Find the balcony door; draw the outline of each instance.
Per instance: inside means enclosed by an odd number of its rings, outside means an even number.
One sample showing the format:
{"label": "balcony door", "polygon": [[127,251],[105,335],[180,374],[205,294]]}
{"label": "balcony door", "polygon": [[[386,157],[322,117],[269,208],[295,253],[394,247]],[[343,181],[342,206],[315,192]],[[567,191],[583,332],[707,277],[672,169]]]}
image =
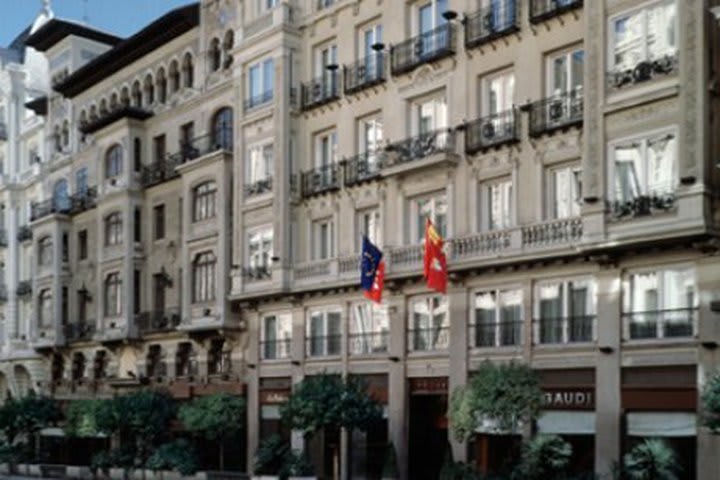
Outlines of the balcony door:
{"label": "balcony door", "polygon": [[153,275],[153,310],[156,312],[165,312],[165,304],[166,300],[165,295],[165,283],[164,274],[158,273]]}
{"label": "balcony door", "polygon": [[548,74],[548,86],[547,97],[569,94],[574,92],[578,95],[582,95],[583,80],[584,50],[580,48],[566,51],[549,57],[547,66]]}

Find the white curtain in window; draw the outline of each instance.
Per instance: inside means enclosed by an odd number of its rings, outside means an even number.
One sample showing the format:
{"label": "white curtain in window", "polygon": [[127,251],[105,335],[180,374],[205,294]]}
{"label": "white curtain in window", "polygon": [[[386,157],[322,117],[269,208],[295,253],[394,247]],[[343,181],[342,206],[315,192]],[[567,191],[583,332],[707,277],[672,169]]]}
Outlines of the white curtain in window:
{"label": "white curtain in window", "polygon": [[660,194],[670,192],[674,189],[674,175],[676,159],[676,141],[675,136],[665,135],[661,137],[648,140],[647,154],[648,158],[647,190],[649,194]]}

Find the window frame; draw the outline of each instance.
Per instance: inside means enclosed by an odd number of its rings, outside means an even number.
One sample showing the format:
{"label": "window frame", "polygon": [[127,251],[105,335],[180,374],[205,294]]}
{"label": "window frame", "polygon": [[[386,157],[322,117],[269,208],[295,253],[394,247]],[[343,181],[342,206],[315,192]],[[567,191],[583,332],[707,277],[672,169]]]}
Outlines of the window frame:
{"label": "window frame", "polygon": [[[260,346],[260,358],[263,360],[281,360],[290,358],[291,354],[292,339],[293,333],[292,316],[291,312],[278,312],[264,314],[261,318],[261,325],[259,338]],[[268,327],[268,319],[275,319],[274,338],[268,338],[268,334],[270,330]],[[271,348],[274,353],[269,355]],[[274,346],[270,348],[271,341]]]}
{"label": "window frame", "polygon": [[[582,199],[582,165],[578,162],[574,161],[557,165],[551,165],[546,168],[546,183],[547,187],[546,196],[546,218],[550,220],[558,220],[578,217],[581,213]],[[569,209],[567,215],[562,215],[559,213],[558,190],[558,179],[557,174],[566,170],[568,177],[567,193],[569,201],[568,205]]]}
{"label": "window frame", "polygon": [[212,219],[216,217],[217,213],[217,194],[218,192],[216,180],[207,180],[193,187],[192,192],[193,203],[192,212],[192,221],[195,223]]}
{"label": "window frame", "polygon": [[166,238],[166,211],[165,204],[161,203],[153,206],[153,239],[157,241]]}
{"label": "window frame", "polygon": [[[379,206],[370,207],[357,209],[355,214],[356,236],[356,252],[360,252],[362,248],[362,237],[367,236],[372,243],[380,248],[383,246],[382,226],[382,215]],[[373,219],[375,224],[373,229],[372,222]],[[370,221],[367,220],[370,215]],[[368,230],[372,228],[372,232]]]}
{"label": "window frame", "polygon": [[[314,260],[328,260],[336,257],[335,240],[336,235],[335,220],[333,217],[328,216],[311,221],[311,258]],[[322,245],[322,237],[325,236],[327,252],[323,253]],[[328,226],[323,236],[322,226]]]}
{"label": "window frame", "polygon": [[[248,160],[246,170],[247,179],[246,184],[253,184],[274,178],[275,160],[274,139],[270,139],[254,143],[248,147]],[[265,176],[260,176],[256,170],[265,170]],[[261,160],[255,161],[256,155],[258,155]],[[269,162],[266,153],[270,151]],[[255,168],[257,165],[262,165],[262,168]]]}
{"label": "window frame", "polygon": [[[274,230],[272,224],[261,225],[247,230],[246,235],[246,252],[245,257],[247,260],[247,265],[251,268],[266,269],[270,269],[273,263],[272,259],[274,252]],[[252,252],[253,241],[250,239],[254,236],[260,237],[259,248],[256,252]],[[266,239],[265,235],[269,232],[270,246],[270,250],[266,252],[264,248]],[[265,261],[257,261],[258,258],[265,258]],[[266,257],[262,256],[266,253]]]}
{"label": "window frame", "polygon": [[51,327],[53,323],[47,323],[53,319],[53,300],[52,289],[48,287],[41,290],[38,295],[38,326],[42,328]]}
{"label": "window frame", "polygon": [[[490,73],[481,77],[480,86],[481,95],[480,106],[480,116],[483,117],[500,114],[512,110],[515,105],[515,92],[516,94],[515,84],[516,80],[514,67],[510,66],[501,70]],[[500,96],[504,98],[507,94],[506,90],[510,89],[510,105],[503,109],[497,108],[493,109],[491,96],[493,91],[492,86],[493,82],[507,77],[510,79],[510,86],[506,84],[507,80],[502,83],[502,87],[503,95]]]}
{"label": "window frame", "polygon": [[[584,67],[585,53],[584,45],[580,44],[575,44],[559,50],[549,53],[545,56],[546,82],[546,91],[547,97],[551,98],[557,96],[568,95],[575,94],[581,96],[584,88],[584,71],[580,70],[582,73],[581,83],[573,88],[571,88],[575,81],[573,70],[573,64],[572,60],[575,53],[582,52],[582,63]],[[555,89],[555,74],[554,61],[561,57],[565,57],[566,61],[565,70],[566,80],[562,90]]]}
{"label": "window frame", "polygon": [[[420,217],[421,208],[420,202],[430,201],[430,217],[435,227],[444,239],[449,238],[450,234],[449,216],[450,210],[447,192],[445,189],[414,196],[410,200],[411,219],[410,234],[411,244],[420,244],[424,243],[425,233],[426,216]],[[442,196],[445,204],[444,222],[438,222],[438,203]]]}
{"label": "window frame", "polygon": [[51,235],[45,235],[38,239],[37,243],[38,261],[38,265],[42,267],[48,267],[52,266],[54,254],[53,249],[53,241]]}
{"label": "window frame", "polygon": [[194,257],[192,264],[192,303],[197,304],[215,301],[217,296],[217,256],[211,249],[206,251],[198,252]]}
{"label": "window frame", "polygon": [[[328,306],[310,309],[307,314],[305,327],[306,343],[306,354],[308,358],[329,357],[334,357],[341,356],[343,352],[343,346],[344,330],[342,308],[335,306]],[[313,335],[312,328],[312,320],[315,315],[320,315],[322,324],[321,333],[319,336]],[[337,333],[331,333],[330,325],[331,315],[337,315]],[[321,341],[319,345],[322,353],[313,353],[318,345],[312,343],[314,338],[319,338]],[[337,344],[331,348],[330,342],[333,337],[337,337]]]}
{"label": "window frame", "polygon": [[[524,291],[520,286],[512,285],[495,288],[481,288],[477,289],[472,292],[471,305],[472,314],[474,317],[468,325],[470,331],[468,335],[468,344],[470,348],[475,349],[504,347],[517,348],[523,345],[523,336],[525,312],[524,303]],[[494,320],[490,325],[494,325],[493,332],[493,345],[478,345],[478,337],[477,328],[484,323],[478,320],[478,312],[482,308],[478,305],[479,297],[483,295],[492,295],[494,316]],[[509,320],[505,318],[503,308],[514,305],[504,300],[506,296],[519,295],[519,320]],[[505,343],[503,340],[503,334],[508,332],[504,329],[510,323],[510,331],[513,335],[517,335],[517,343]],[[515,331],[513,323],[518,322],[517,331]]]}
{"label": "window frame", "polygon": [[[273,100],[275,87],[275,63],[273,57],[267,57],[250,64],[247,68],[247,84],[246,88],[247,98],[251,103],[249,108],[254,108],[269,102]],[[258,82],[261,91],[255,92],[253,88],[253,70],[257,68]]]}
{"label": "window frame", "polygon": [[[408,299],[408,309],[407,330],[408,336],[407,351],[411,353],[418,352],[424,352],[447,351],[450,347],[449,333],[450,327],[449,302],[447,296],[426,294],[412,297]],[[421,326],[422,322],[418,323],[416,315],[422,315],[422,312],[417,312],[415,308],[417,304],[425,304],[428,313],[426,313],[428,326]],[[421,337],[426,346],[417,346],[420,344],[417,332],[435,332],[435,339],[429,342],[427,338]],[[435,319],[438,309],[442,310],[443,318],[440,324],[435,324]],[[446,340],[442,342],[440,335],[446,335]],[[437,306],[433,306],[436,299],[438,302]]]}
{"label": "window frame", "polygon": [[105,246],[108,247],[120,245],[124,242],[123,227],[123,217],[121,212],[117,211],[107,215],[104,220]]}
{"label": "window frame", "polygon": [[[586,288],[585,311],[579,316],[584,318],[593,317],[591,338],[586,343],[597,341],[597,335],[595,318],[597,314],[597,284],[593,276],[578,276],[565,278],[544,279],[536,281],[533,287],[533,337],[535,345],[553,345],[573,343],[570,332],[570,320],[576,318],[572,311],[572,292],[576,290],[572,287],[579,286]],[[543,300],[542,289],[558,287],[561,312],[559,317],[544,319],[561,322],[561,334],[558,340],[541,342],[542,317],[541,301]]]}
{"label": "window frame", "polygon": [[123,312],[122,304],[123,296],[123,285],[122,278],[119,272],[112,272],[107,274],[103,283],[103,310],[105,318],[111,318],[120,317]]}
{"label": "window frame", "polygon": [[[514,179],[514,174],[510,174],[482,181],[481,180],[478,190],[479,197],[478,202],[480,214],[479,222],[481,231],[486,232],[502,231],[512,228],[516,225],[516,191]],[[494,213],[493,202],[493,188],[500,188],[500,192],[499,197],[501,201],[500,209],[502,221],[497,223],[493,217]],[[509,193],[503,191],[509,185]]]}
{"label": "window frame", "polygon": [[122,146],[116,143],[112,145],[106,150],[104,158],[105,174],[105,179],[113,179],[122,175],[123,171],[123,153]]}

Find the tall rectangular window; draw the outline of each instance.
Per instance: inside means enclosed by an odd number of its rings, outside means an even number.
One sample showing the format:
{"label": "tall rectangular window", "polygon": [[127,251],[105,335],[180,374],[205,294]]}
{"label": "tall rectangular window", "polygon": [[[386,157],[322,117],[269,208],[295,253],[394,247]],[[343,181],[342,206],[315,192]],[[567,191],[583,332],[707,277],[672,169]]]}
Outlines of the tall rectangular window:
{"label": "tall rectangular window", "polygon": [[157,240],[165,238],[165,205],[161,204],[157,205],[153,208],[154,232],[154,239]]}
{"label": "tall rectangular window", "polygon": [[166,148],[166,136],[164,134],[153,137],[153,143],[154,161],[159,162],[165,159],[167,151]]}
{"label": "tall rectangular window", "polygon": [[677,32],[677,8],[675,0],[663,0],[629,12],[623,13],[611,19],[610,54],[609,62],[611,67],[615,69],[633,69],[642,62],[659,60],[667,56],[673,56],[677,54],[678,37]]}
{"label": "tall rectangular window", "polygon": [[540,281],[536,287],[535,297],[536,301],[535,305],[536,327],[535,338],[537,343],[543,344],[583,342],[592,341],[594,336],[595,300],[595,291],[594,284],[591,280],[581,279],[566,281]]}
{"label": "tall rectangular window", "polygon": [[668,132],[646,137],[616,143],[611,149],[613,161],[611,165],[613,182],[609,187],[614,194],[614,199],[621,202],[629,202],[641,196],[660,196],[673,192],[677,184],[677,140],[674,133]]}
{"label": "tall rectangular window", "polygon": [[134,270],[133,275],[133,313],[136,314],[140,313],[141,309],[141,294],[142,290],[141,279],[141,274],[140,270]]}
{"label": "tall rectangular window", "polygon": [[374,162],[377,156],[375,153],[381,150],[383,139],[383,122],[379,115],[372,116],[363,118],[358,121],[358,153],[368,153],[368,162]]}
{"label": "tall rectangular window", "polygon": [[307,339],[307,348],[306,352],[309,357],[327,356],[341,355],[342,334],[341,315],[339,311],[331,310],[316,311],[311,313],[308,321],[306,333]]}
{"label": "tall rectangular window", "polygon": [[447,349],[449,345],[449,320],[447,296],[431,296],[412,299],[410,313],[408,346],[410,351],[430,351]]}
{"label": "tall rectangular window", "polygon": [[412,134],[416,135],[418,134],[422,135],[433,131],[447,128],[448,122],[447,104],[444,96],[418,102],[413,105],[413,129]]}
{"label": "tall rectangular window", "polygon": [[429,196],[425,196],[415,199],[412,204],[415,221],[413,227],[412,238],[415,242],[419,243],[424,240],[426,222],[429,217],[436,229],[443,238],[447,238],[448,233],[447,224],[448,207],[446,194],[442,192]]}
{"label": "tall rectangular window", "polygon": [[388,307],[384,305],[379,305],[369,302],[361,302],[353,305],[349,331],[349,337],[348,342],[350,355],[365,355],[381,353],[385,353],[388,351],[389,329],[389,320]]}
{"label": "tall rectangular window", "polygon": [[76,193],[80,195],[86,194],[88,189],[88,179],[87,168],[80,168],[76,173]]}
{"label": "tall rectangular window", "polygon": [[483,92],[481,110],[484,116],[489,116],[498,114],[512,109],[514,104],[514,91],[515,81],[514,72],[510,71],[504,71],[504,72],[490,76],[484,79],[483,86]]}
{"label": "tall rectangular window", "polygon": [[382,246],[382,240],[381,231],[382,233],[380,211],[378,208],[372,208],[359,211],[357,214],[357,232],[359,233],[357,243],[357,251],[360,251],[362,244],[362,237],[367,236],[372,243],[380,247]]}
{"label": "tall rectangular window", "polygon": [[88,239],[87,230],[83,229],[78,232],[78,260],[83,260],[87,259],[88,253]]}
{"label": "tall rectangular window", "polygon": [[290,350],[292,335],[292,318],[290,314],[276,314],[263,317],[263,323],[260,340],[261,346],[260,350],[262,359],[282,359],[290,357]]}
{"label": "tall rectangular window", "polygon": [[580,216],[581,195],[582,193],[581,184],[581,172],[579,166],[571,166],[565,165],[563,166],[549,169],[547,181],[549,185],[549,189],[548,218],[558,219]]}
{"label": "tall rectangular window", "polygon": [[194,122],[190,122],[183,124],[180,128],[180,141],[182,149],[191,145],[194,138]]}
{"label": "tall rectangular window", "polygon": [[335,234],[334,223],[333,219],[324,219],[313,222],[312,226],[313,238],[313,259],[317,260],[333,258],[335,255],[335,245],[334,238]]}
{"label": "tall rectangular window", "polygon": [[548,96],[568,94],[572,92],[582,95],[583,80],[584,50],[581,48],[575,48],[548,57]]}
{"label": "tall rectangular window", "polygon": [[263,227],[265,228],[256,229],[248,234],[248,263],[251,268],[258,269],[268,269],[271,263],[273,254],[273,231],[272,227]]}
{"label": "tall rectangular window", "polygon": [[247,176],[247,184],[255,184],[272,178],[274,173],[274,146],[271,142],[263,144],[251,146],[249,150],[249,158]]}
{"label": "tall rectangular window", "polygon": [[335,130],[321,134],[315,136],[315,161],[316,167],[322,167],[331,165],[336,163],[337,159],[337,135]]}
{"label": "tall rectangular window", "polygon": [[250,66],[248,70],[248,97],[249,101],[248,106],[251,108],[267,102],[271,101],[273,97],[274,85],[274,59],[266,59]]}
{"label": "tall rectangular window", "polygon": [[139,207],[134,208],[134,225],[133,223],[134,231],[134,241],[138,243],[142,241],[142,228],[141,211]]}
{"label": "tall rectangular window", "polygon": [[481,194],[480,205],[482,210],[481,219],[481,225],[483,230],[495,230],[508,228],[513,225],[513,210],[514,206],[512,180],[508,178],[487,182],[482,185],[480,189]]}
{"label": "tall rectangular window", "polygon": [[514,289],[512,290],[494,290],[478,292],[475,297],[475,318],[470,327],[470,346],[478,348],[521,345],[522,315],[522,290]]}

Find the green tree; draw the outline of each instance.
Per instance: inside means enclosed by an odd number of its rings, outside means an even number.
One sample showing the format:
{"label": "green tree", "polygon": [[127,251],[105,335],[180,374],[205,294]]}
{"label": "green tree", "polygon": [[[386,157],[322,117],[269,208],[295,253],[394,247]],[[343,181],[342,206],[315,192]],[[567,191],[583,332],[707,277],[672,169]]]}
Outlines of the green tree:
{"label": "green tree", "polygon": [[541,480],[562,478],[567,473],[567,469],[572,455],[572,448],[570,444],[560,437],[556,435],[538,435],[526,443],[523,447],[521,462],[517,468],[514,477],[520,480]]}
{"label": "green tree", "polygon": [[110,400],[100,399],[90,399],[88,400],[75,400],[68,403],[65,412],[65,419],[64,432],[70,437],[94,437],[109,433],[98,428],[98,416],[101,411]]}
{"label": "green tree", "polygon": [[154,471],[165,470],[171,470],[176,471],[183,475],[193,475],[197,470],[197,457],[193,447],[186,439],[179,439],[172,442],[162,444],[155,450],[148,460],[147,467]]}
{"label": "green tree", "polygon": [[449,412],[449,416],[454,436],[460,441],[466,440],[474,433],[483,418],[493,422],[498,430],[513,430],[518,422],[531,423],[539,416],[543,395],[537,374],[528,366],[512,362],[497,365],[485,360],[466,385],[457,387],[452,395]]}
{"label": "green tree", "polygon": [[0,431],[2,431],[5,443],[5,450],[12,459],[22,454],[34,458],[36,454],[36,447],[37,435],[41,429],[55,424],[62,419],[62,413],[56,401],[49,397],[32,395],[17,399],[8,399],[0,409]]}
{"label": "green tree", "polygon": [[179,411],[179,418],[188,431],[209,440],[218,442],[219,448],[219,470],[224,470],[225,442],[237,436],[245,427],[245,413],[246,403],[244,398],[239,397],[224,393],[196,398],[191,402],[182,406]]}
{"label": "green tree", "polygon": [[262,440],[256,451],[253,463],[253,473],[260,475],[277,475],[281,468],[285,459],[290,452],[290,446],[282,439],[280,435],[274,434]]}
{"label": "green tree", "polygon": [[705,425],[715,434],[720,434],[720,369],[709,379],[703,390],[702,399],[704,405],[705,415],[703,420]]}
{"label": "green tree", "polygon": [[624,478],[631,480],[679,480],[678,476],[679,466],[674,452],[664,441],[657,439],[648,439],[633,448],[630,452],[625,455],[623,459],[623,470]]}

